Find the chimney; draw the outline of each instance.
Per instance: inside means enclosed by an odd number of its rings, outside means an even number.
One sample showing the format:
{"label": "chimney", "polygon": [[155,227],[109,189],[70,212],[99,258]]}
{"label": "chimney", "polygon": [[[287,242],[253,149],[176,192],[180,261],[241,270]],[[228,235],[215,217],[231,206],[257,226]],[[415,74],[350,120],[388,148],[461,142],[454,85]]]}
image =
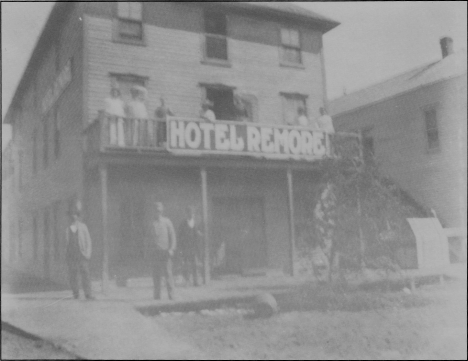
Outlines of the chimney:
{"label": "chimney", "polygon": [[453,39],[450,37],[444,37],[440,39],[440,44],[442,52],[442,57],[444,58],[453,53]]}

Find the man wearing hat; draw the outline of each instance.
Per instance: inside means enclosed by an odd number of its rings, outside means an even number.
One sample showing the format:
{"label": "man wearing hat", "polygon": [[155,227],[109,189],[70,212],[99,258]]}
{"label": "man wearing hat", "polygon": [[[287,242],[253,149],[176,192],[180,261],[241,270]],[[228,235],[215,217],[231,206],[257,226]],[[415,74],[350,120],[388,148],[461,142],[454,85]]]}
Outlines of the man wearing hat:
{"label": "man wearing hat", "polygon": [[207,100],[204,100],[202,104],[202,108],[200,113],[200,117],[205,120],[210,122],[214,122],[216,121],[216,117],[214,112],[209,108],[213,108],[213,104],[210,100],[206,99]]}
{"label": "man wearing hat", "polygon": [[165,277],[169,299],[174,299],[174,283],[172,271],[172,258],[174,255],[177,244],[176,237],[173,225],[170,219],[163,216],[164,208],[162,202],[156,202],[156,218],[151,225],[151,235],[152,233],[151,245],[153,249],[152,262],[152,269],[154,289],[154,299],[160,300],[161,296],[161,278]]}
{"label": "man wearing hat", "polygon": [[190,282],[190,274],[192,274],[193,282],[194,286],[199,286],[197,270],[197,263],[199,246],[201,235],[201,233],[196,225],[194,214],[194,208],[190,206],[186,208],[186,219],[182,221],[179,227],[178,240],[179,248],[181,252],[182,259],[183,273],[186,282]]}
{"label": "man wearing hat", "polygon": [[68,268],[70,284],[75,299],[79,299],[79,290],[78,275],[80,275],[84,292],[86,299],[90,300],[94,299],[91,291],[91,287],[89,271],[89,261],[91,257],[92,247],[92,243],[88,229],[86,225],[80,221],[80,209],[79,204],[76,204],[69,212],[71,222],[70,226],[66,228],[66,242],[67,246],[66,257]]}
{"label": "man wearing hat", "polygon": [[125,105],[121,97],[121,93],[118,85],[114,82],[111,86],[110,97],[105,99],[105,106],[104,110],[107,115],[110,116],[110,144],[115,145],[124,146],[124,136],[123,119],[125,116]]}

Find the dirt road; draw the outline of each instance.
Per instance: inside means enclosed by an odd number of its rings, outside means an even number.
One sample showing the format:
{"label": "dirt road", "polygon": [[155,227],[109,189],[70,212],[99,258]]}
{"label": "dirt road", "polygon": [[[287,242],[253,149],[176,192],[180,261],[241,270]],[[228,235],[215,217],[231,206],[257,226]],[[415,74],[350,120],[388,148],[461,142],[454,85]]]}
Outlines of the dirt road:
{"label": "dirt road", "polygon": [[[409,306],[403,302],[400,307],[396,302],[391,308],[363,310],[354,312],[337,310],[327,311],[320,310],[302,311],[288,310],[268,319],[245,319],[241,311],[233,309],[217,310],[186,314],[165,314],[154,319],[180,339],[197,346],[212,358],[227,359],[466,359],[467,345],[466,285],[459,283],[425,286],[418,290],[416,296],[431,302]],[[395,298],[396,291],[391,297]]]}
{"label": "dirt road", "polygon": [[3,330],[1,332],[1,359],[73,359],[77,359],[72,356],[47,343],[40,341],[36,341],[25,338]]}

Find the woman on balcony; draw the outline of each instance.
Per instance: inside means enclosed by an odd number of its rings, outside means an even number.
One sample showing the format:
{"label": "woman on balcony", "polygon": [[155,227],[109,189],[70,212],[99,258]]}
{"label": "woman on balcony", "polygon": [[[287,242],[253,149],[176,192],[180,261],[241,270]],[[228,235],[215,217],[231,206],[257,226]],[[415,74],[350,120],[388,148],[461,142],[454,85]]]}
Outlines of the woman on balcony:
{"label": "woman on balcony", "polygon": [[132,141],[133,139],[132,145],[135,146],[143,145],[142,138],[142,134],[140,134],[143,129],[148,129],[144,125],[148,120],[148,116],[147,109],[145,103],[147,92],[146,88],[138,85],[132,87],[130,91],[132,96],[132,100],[128,103],[127,108],[127,114],[128,118],[132,119],[132,128],[133,134]]}
{"label": "woman on balcony", "polygon": [[125,115],[125,104],[121,98],[121,94],[120,90],[116,84],[113,84],[110,93],[110,97],[105,99],[105,107],[104,111],[109,120],[110,145],[125,146],[124,135],[124,128],[123,124]]}

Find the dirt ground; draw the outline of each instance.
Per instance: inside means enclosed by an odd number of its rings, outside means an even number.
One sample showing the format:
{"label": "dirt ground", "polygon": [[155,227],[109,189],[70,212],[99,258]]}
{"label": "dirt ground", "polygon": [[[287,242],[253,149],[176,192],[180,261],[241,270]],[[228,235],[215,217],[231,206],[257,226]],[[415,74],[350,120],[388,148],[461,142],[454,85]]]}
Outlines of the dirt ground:
{"label": "dirt ground", "polygon": [[[292,302],[278,301],[281,309],[280,313],[268,319],[248,319],[248,310],[236,309],[207,310],[196,313],[161,314],[153,319],[178,338],[198,347],[213,359],[466,359],[467,345],[466,284],[461,282],[445,282],[447,283],[422,286],[413,294],[401,290],[387,293],[369,290],[365,293],[342,295],[335,297],[316,295],[322,291],[311,288],[301,295],[292,297]],[[300,297],[299,302],[294,298]]]}
{"label": "dirt ground", "polygon": [[43,359],[76,359],[76,358],[64,352],[50,344],[40,341],[36,341],[25,338],[3,330],[1,332],[1,359],[34,359],[38,360]]}

